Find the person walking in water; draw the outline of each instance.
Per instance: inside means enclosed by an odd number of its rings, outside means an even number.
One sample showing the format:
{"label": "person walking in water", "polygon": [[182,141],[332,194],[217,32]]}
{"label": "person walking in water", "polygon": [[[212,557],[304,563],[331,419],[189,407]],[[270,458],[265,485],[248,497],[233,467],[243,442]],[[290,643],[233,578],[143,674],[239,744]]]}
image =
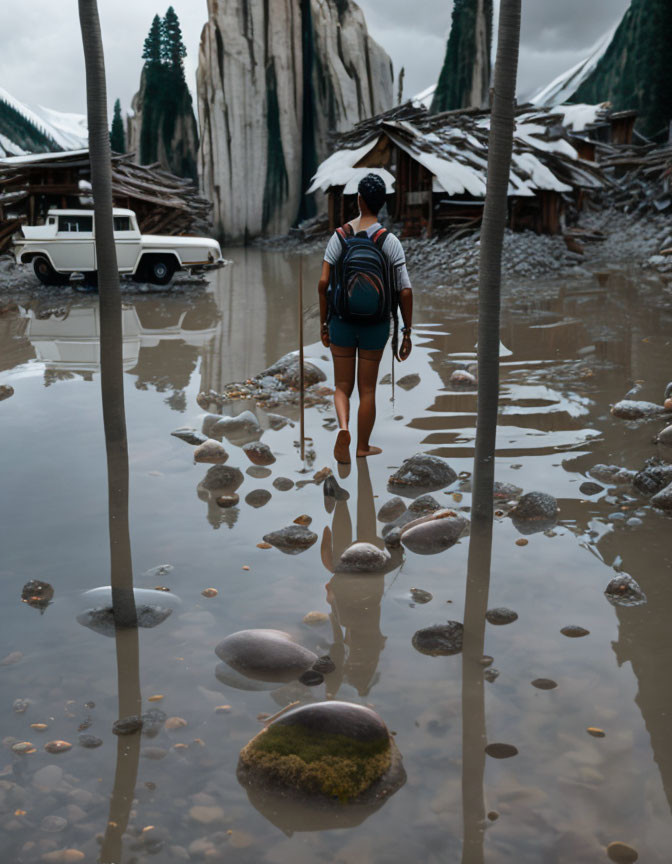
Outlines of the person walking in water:
{"label": "person walking in water", "polygon": [[[318,286],[322,344],[331,349],[334,366],[335,391],[334,400],[339,427],[333,454],[339,463],[349,463],[351,437],[349,429],[350,400],[356,376],[360,403],[358,411],[356,457],[366,457],[381,453],[381,448],[371,445],[370,439],[376,416],[375,395],[379,366],[390,332],[390,319],[394,321],[392,349],[397,360],[404,361],[411,354],[412,290],[402,246],[398,238],[381,226],[377,216],[386,201],[385,181],[371,172],[361,180],[358,187],[358,217],[335,231],[327,245]],[[403,318],[402,343],[398,346],[398,306]]]}

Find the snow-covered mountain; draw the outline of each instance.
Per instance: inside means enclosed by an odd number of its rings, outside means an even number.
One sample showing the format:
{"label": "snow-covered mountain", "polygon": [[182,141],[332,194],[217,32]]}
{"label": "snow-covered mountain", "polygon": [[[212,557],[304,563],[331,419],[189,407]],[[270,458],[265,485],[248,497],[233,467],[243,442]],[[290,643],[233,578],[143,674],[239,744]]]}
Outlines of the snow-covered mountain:
{"label": "snow-covered mountain", "polygon": [[16,99],[4,89],[0,87],[0,157],[4,156],[23,155],[28,153],[58,151],[79,149],[88,147],[87,119],[84,115],[59,112],[42,106],[29,106]]}

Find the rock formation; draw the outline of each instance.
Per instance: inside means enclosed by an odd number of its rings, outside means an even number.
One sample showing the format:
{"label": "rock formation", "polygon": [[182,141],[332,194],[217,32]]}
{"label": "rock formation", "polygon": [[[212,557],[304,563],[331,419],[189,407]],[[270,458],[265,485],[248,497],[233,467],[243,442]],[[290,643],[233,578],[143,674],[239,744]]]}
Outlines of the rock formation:
{"label": "rock formation", "polygon": [[393,106],[393,69],[388,56],[368,35],[363,14],[353,0],[286,0],[271,7],[261,0],[208,0],[209,18],[201,37],[197,85],[201,137],[199,171],[203,191],[214,202],[213,217],[217,233],[224,242],[243,242],[259,234],[285,232],[299,218],[309,215],[315,204],[304,199],[303,192],[319,161],[329,153],[328,132],[343,130],[359,120]]}
{"label": "rock formation", "polygon": [[468,107],[486,107],[489,103],[489,92],[491,69],[491,46],[493,11],[493,0],[455,0],[452,16],[451,28],[444,61],[433,99],[431,109],[433,113]]}

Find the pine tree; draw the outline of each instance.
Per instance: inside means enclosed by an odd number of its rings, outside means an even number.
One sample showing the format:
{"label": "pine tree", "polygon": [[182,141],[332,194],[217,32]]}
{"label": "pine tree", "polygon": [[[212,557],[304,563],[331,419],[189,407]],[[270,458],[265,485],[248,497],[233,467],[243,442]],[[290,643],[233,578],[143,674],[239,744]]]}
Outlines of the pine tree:
{"label": "pine tree", "polygon": [[145,40],[142,57],[146,62],[146,65],[160,63],[162,58],[162,23],[158,13],[154,18],[148,35]]}
{"label": "pine tree", "polygon": [[121,111],[120,100],[116,99],[114,106],[114,111],[111,128],[110,136],[111,150],[117,153],[126,153],[124,126]]}
{"label": "pine tree", "polygon": [[483,107],[487,102],[491,64],[490,60],[493,8],[493,0],[455,0],[452,13],[451,28],[444,61],[431,107],[432,113],[474,106]]}
{"label": "pine tree", "polygon": [[183,78],[183,59],[187,54],[182,38],[181,28],[178,17],[173,7],[169,6],[161,25],[161,57],[164,63],[171,67],[174,72],[180,72]]}

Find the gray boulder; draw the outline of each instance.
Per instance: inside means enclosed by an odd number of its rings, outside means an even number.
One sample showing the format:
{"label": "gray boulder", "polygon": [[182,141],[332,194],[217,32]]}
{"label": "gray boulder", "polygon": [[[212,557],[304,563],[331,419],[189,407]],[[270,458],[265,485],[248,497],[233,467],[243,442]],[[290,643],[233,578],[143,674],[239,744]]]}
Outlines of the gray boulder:
{"label": "gray boulder", "polygon": [[386,569],[390,561],[390,554],[369,542],[355,542],[342,555],[337,566],[337,571],[358,573],[379,572]]}
{"label": "gray boulder", "polygon": [[271,493],[267,490],[263,489],[257,489],[251,491],[245,498],[245,502],[250,506],[254,508],[259,508],[265,506],[272,497]]}
{"label": "gray boulder", "polygon": [[598,464],[591,468],[589,473],[595,479],[608,485],[626,485],[632,482],[636,472],[619,466],[613,465]]}
{"label": "gray boulder", "polygon": [[652,497],[651,502],[653,505],[659,509],[667,511],[672,511],[672,482]]}
{"label": "gray boulder", "polygon": [[402,377],[396,382],[397,386],[398,386],[407,391],[417,386],[420,382],[420,376],[416,373],[412,373]]}
{"label": "gray boulder", "polygon": [[664,407],[655,403],[646,401],[632,400],[625,399],[618,402],[611,407],[611,414],[615,417],[627,420],[634,420],[661,416],[665,411]]}
{"label": "gray boulder", "polygon": [[672,424],[666,427],[658,434],[657,439],[658,443],[668,446],[672,446]]}
{"label": "gray boulder", "polygon": [[401,532],[401,541],[404,547],[417,554],[436,554],[449,548],[455,544],[468,524],[468,520],[454,511],[445,509],[437,511],[412,522],[403,528]]}
{"label": "gray boulder", "polygon": [[290,635],[282,631],[267,629],[250,629],[236,632],[227,637],[216,646],[215,651],[217,657],[234,670],[244,676],[257,681],[283,683],[298,679],[306,671],[311,668],[318,658],[316,654],[295,642]]}
{"label": "gray boulder", "polygon": [[554,496],[539,492],[530,492],[521,497],[516,507],[512,509],[509,513],[517,530],[523,534],[530,534],[544,531],[553,527],[557,521],[558,504]]}
{"label": "gray boulder", "polygon": [[631,577],[626,574],[619,574],[610,581],[604,593],[611,604],[625,607],[644,605],[647,601],[646,596],[637,582]]}
{"label": "gray boulder", "polygon": [[433,455],[418,453],[406,460],[398,470],[389,478],[388,487],[392,492],[397,491],[410,497],[415,497],[425,492],[441,489],[454,482],[457,477],[455,472],[446,461]]}
{"label": "gray boulder", "polygon": [[645,495],[655,495],[663,490],[668,484],[672,483],[672,465],[662,463],[655,459],[649,460],[644,469],[635,475],[632,482],[634,487],[640,492]]}
{"label": "gray boulder", "polygon": [[389,523],[393,522],[403,514],[407,510],[406,505],[401,497],[395,496],[380,507],[376,518],[382,523]]}
{"label": "gray boulder", "polygon": [[[218,421],[212,426],[211,433],[213,436],[226,437],[231,443],[242,444],[257,440],[261,437],[263,430],[253,411],[246,410],[237,415],[226,417],[220,417]],[[205,427],[202,431],[206,432]]]}
{"label": "gray boulder", "polygon": [[194,462],[199,463],[222,464],[228,460],[228,454],[222,444],[213,439],[206,439],[203,443],[196,447],[193,453]]}
{"label": "gray boulder", "polygon": [[450,375],[449,384],[453,389],[466,390],[477,389],[477,380],[475,376],[466,370],[461,369],[457,369]]}
{"label": "gray boulder", "polygon": [[181,427],[171,432],[171,435],[192,445],[198,445],[202,444],[207,440],[207,436],[192,427]]}
{"label": "gray boulder", "polygon": [[454,621],[450,621],[445,624],[435,625],[418,630],[412,638],[412,645],[420,653],[431,656],[446,656],[458,654],[462,651],[464,629],[462,623]]}
{"label": "gray boulder", "polygon": [[242,448],[248,458],[255,466],[267,466],[274,463],[276,460],[269,446],[261,442],[250,442],[245,444]]}
{"label": "gray boulder", "polygon": [[[271,376],[294,388],[298,388],[300,383],[300,369],[298,353],[289,353],[282,357],[257,377],[262,378],[266,376]],[[326,375],[316,365],[304,360],[304,386],[308,387],[326,380]]]}
{"label": "gray boulder", "polygon": [[244,477],[241,471],[237,468],[231,466],[221,465],[216,465],[209,469],[204,478],[200,483],[199,487],[208,492],[215,492],[219,494],[229,494],[236,491],[244,481]]}

